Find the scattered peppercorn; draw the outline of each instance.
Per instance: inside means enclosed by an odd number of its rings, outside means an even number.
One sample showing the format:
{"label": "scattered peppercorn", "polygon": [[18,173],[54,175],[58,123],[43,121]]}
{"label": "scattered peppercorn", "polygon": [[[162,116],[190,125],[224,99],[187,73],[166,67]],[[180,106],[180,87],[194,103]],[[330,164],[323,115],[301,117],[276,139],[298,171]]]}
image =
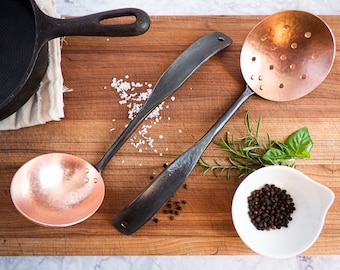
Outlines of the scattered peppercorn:
{"label": "scattered peppercorn", "polygon": [[165,210],[163,207],[163,213],[167,215],[171,215],[169,217],[170,220],[174,220],[175,218],[175,216],[179,216],[180,215],[180,211],[183,209],[182,205],[187,204],[187,201],[185,200],[176,200],[169,199],[165,205]]}
{"label": "scattered peppercorn", "polygon": [[[168,215],[170,220],[175,220],[175,216],[179,216],[181,211],[183,210],[182,204],[183,205],[187,204],[187,201],[185,200],[175,200],[175,194],[173,194],[171,198],[165,203],[162,210],[163,214]],[[155,176],[155,173],[152,173],[152,175],[150,175],[150,180],[153,180]],[[183,184],[183,188],[187,190],[188,189],[188,185],[187,184]],[[164,162],[163,167],[166,168],[169,166],[169,163],[165,163]],[[157,223],[159,222],[158,218],[154,218],[153,220],[156,224]]]}
{"label": "scattered peppercorn", "polygon": [[249,216],[253,224],[258,230],[262,230],[279,229],[283,227],[288,227],[288,223],[292,220],[291,214],[295,211],[295,207],[292,196],[288,194],[286,190],[279,188],[272,184],[273,185],[266,184],[262,189],[252,191],[248,198]]}

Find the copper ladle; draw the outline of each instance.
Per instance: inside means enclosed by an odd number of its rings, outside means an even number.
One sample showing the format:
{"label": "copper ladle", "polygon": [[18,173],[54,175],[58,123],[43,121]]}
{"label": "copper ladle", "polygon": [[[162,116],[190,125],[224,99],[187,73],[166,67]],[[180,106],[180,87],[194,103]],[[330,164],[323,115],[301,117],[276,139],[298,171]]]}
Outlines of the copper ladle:
{"label": "copper ladle", "polygon": [[151,94],[142,108],[115,142],[95,167],[81,158],[71,155],[59,153],[55,153],[38,156],[24,164],[13,177],[10,189],[12,200],[19,212],[32,221],[45,226],[62,227],[78,223],[86,219],[96,212],[104,199],[105,189],[101,172],[113,156],[132,134],[149,113],[160,103],[174,92],[204,63],[212,56],[232,43],[230,38],[219,32],[213,32],[199,39],[183,52],[169,67],[160,78]]}
{"label": "copper ladle", "polygon": [[162,206],[182,184],[191,172],[205,149],[238,109],[249,97],[255,93],[266,99],[276,101],[287,101],[297,99],[307,94],[317,87],[327,76],[332,66],[335,55],[335,43],[333,35],[326,23],[318,17],[307,12],[291,10],[277,13],[266,18],[253,28],[247,37],[242,48],[240,60],[242,73],[247,85],[245,90],[236,101],[220,118],[200,140],[175,160],[154,179],[134,200],[113,219],[112,223],[119,231],[125,234],[132,234],[147,222]]}

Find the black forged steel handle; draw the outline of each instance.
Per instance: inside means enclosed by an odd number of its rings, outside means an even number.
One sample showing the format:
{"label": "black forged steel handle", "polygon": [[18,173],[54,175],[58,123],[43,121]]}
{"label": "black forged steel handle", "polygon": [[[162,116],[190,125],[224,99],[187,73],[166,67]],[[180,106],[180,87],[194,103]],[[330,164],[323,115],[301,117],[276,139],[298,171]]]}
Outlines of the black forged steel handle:
{"label": "black forged steel handle", "polygon": [[248,97],[255,93],[247,86],[245,90],[241,95],[234,103],[217,121],[201,139],[185,152],[178,157],[153,180],[134,200],[113,219],[112,224],[115,226],[117,230],[124,234],[129,235],[135,232],[154,216],[184,182],[194,168],[203,152],[222,128],[231,118],[242,104],[246,101]]}
{"label": "black forged steel handle", "polygon": [[[78,17],[62,19],[51,17],[42,12],[35,2],[35,0],[31,0],[32,5],[36,19],[38,32],[38,37],[41,45],[51,39],[64,36],[109,36],[114,37],[137,36],[145,33],[150,28],[150,17],[145,11],[134,8],[126,8],[106,11]],[[116,23],[114,19],[111,24],[106,24],[100,23],[104,20],[118,18],[120,17],[134,17],[133,22],[129,23]]]}
{"label": "black forged steel handle", "polygon": [[232,41],[229,37],[219,32],[213,32],[200,38],[183,52],[168,68],[163,74],[155,85],[154,89],[144,105],[137,115],[133,119],[119,137],[102,158],[96,166],[97,169],[100,173],[113,156],[133,133],[140,124],[152,110],[156,108],[160,103],[176,91],[199,67],[215,54],[225,48],[231,45]]}
{"label": "black forged steel handle", "polygon": [[[124,209],[111,221],[118,231],[128,235],[133,233],[148,221],[161,207],[171,196],[184,181],[195,165],[198,153],[193,153],[180,157],[171,164],[156,178]],[[212,53],[212,43],[216,46],[215,50],[221,50],[219,42],[223,42],[224,48],[233,42],[230,38],[218,32],[214,32],[204,37],[196,43],[191,46],[187,51],[183,53],[183,58],[180,65],[174,65],[170,66],[169,71],[178,71],[174,73],[186,74],[190,75],[195,66],[202,61],[206,61],[208,56]],[[175,84],[171,88],[177,86],[180,82],[184,81],[182,77],[176,77],[176,81],[170,80],[171,84]],[[192,152],[197,152],[197,148],[190,150]],[[167,74],[170,76],[173,72]],[[204,148],[199,150],[203,152]],[[196,58],[201,55],[200,59]],[[165,89],[168,86],[164,85]]]}

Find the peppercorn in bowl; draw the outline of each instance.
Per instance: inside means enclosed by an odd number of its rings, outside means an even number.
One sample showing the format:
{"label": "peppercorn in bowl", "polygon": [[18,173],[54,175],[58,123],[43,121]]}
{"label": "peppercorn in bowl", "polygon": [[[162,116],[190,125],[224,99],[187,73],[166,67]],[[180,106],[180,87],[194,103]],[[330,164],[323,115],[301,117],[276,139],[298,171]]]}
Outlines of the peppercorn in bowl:
{"label": "peppercorn in bowl", "polygon": [[320,234],[323,227],[327,212],[334,200],[334,195],[333,191],[310,178],[296,169],[285,166],[269,166],[257,170],[244,179],[235,192],[232,204],[232,217],[235,228],[242,241],[251,249],[255,252],[261,255],[274,258],[285,258],[297,255],[308,249],[317,239]]}

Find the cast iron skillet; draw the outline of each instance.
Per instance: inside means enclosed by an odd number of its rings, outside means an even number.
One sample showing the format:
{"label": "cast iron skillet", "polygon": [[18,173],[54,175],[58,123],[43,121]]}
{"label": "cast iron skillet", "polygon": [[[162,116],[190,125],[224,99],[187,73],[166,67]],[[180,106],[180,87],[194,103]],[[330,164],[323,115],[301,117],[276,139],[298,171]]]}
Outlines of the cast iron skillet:
{"label": "cast iron skillet", "polygon": [[[18,110],[37,91],[48,66],[48,41],[54,38],[64,36],[134,36],[143,34],[149,29],[150,23],[150,18],[144,11],[132,8],[113,10],[76,18],[68,19],[58,19],[48,16],[40,10],[34,0],[1,0],[0,7],[1,12],[0,21],[0,120],[4,119]],[[121,16],[135,17],[135,21],[131,23],[105,25],[100,22],[110,18],[123,17]]]}

